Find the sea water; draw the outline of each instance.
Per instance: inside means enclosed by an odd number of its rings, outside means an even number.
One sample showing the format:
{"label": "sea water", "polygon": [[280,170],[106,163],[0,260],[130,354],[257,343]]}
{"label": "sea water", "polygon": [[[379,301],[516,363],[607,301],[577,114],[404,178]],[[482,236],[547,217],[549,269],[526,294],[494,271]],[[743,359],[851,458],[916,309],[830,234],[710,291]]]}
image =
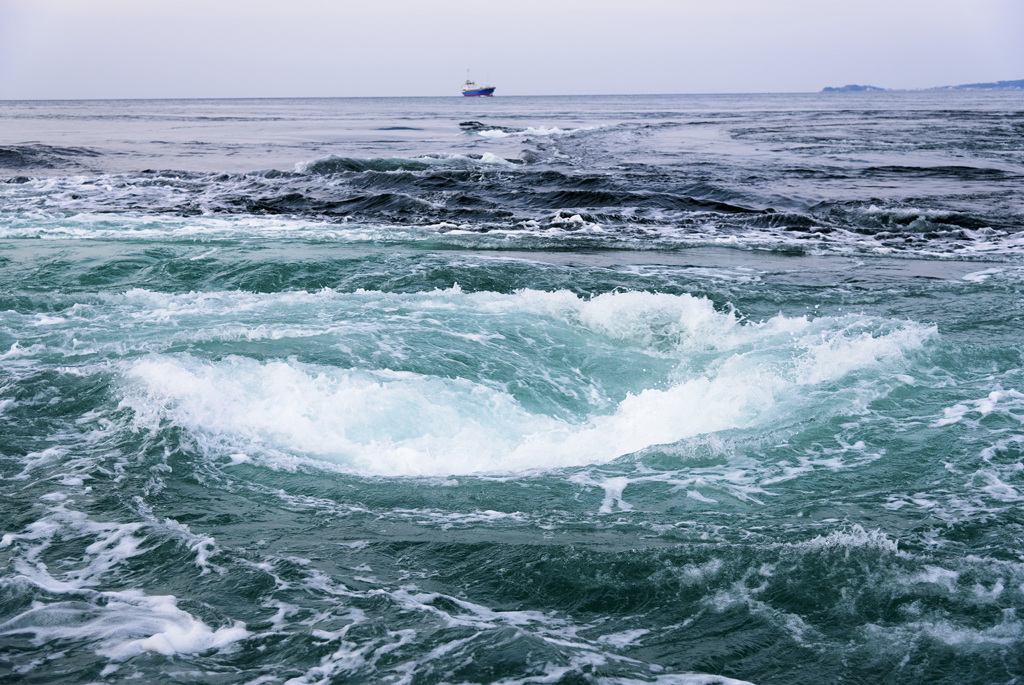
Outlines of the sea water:
{"label": "sea water", "polygon": [[856,682],[1012,683],[1024,677],[1024,99],[1020,92],[813,95],[48,102],[5,102],[0,118],[0,680],[23,682],[711,684]]}

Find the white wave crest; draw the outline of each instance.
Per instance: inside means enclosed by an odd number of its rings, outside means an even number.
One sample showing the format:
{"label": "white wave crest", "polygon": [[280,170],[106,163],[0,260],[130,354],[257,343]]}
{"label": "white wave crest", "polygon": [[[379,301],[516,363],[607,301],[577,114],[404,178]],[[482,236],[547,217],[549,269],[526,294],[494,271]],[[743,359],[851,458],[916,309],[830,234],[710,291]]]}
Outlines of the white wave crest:
{"label": "white wave crest", "polygon": [[546,136],[569,135],[584,131],[594,130],[595,127],[589,127],[573,129],[562,129],[558,127],[531,127],[520,130],[510,130],[498,128],[492,129],[484,129],[476,131],[476,134],[482,137],[493,139],[507,138],[513,136]]}
{"label": "white wave crest", "polygon": [[506,473],[603,463],[652,445],[671,443],[700,434],[759,425],[807,403],[806,391],[852,374],[900,362],[906,352],[920,347],[933,329],[909,324],[881,329],[860,319],[792,319],[779,316],[760,324],[741,323],[732,312],[718,312],[709,301],[695,297],[639,293],[618,293],[583,299],[569,292],[465,293],[456,289],[400,297],[375,293],[304,295],[300,299],[332,298],[409,299],[416,310],[446,317],[488,318],[494,327],[511,314],[533,314],[582,331],[586,335],[680,362],[673,375],[577,421],[529,411],[499,383],[383,369],[342,369],[303,363],[294,359],[261,361],[235,356],[212,361],[188,355],[152,355],[126,364],[123,406],[133,409],[138,427],[157,429],[165,419],[188,430],[204,448],[219,454],[273,455],[277,465],[299,458],[330,462],[347,471],[384,476],[433,476],[483,472]]}

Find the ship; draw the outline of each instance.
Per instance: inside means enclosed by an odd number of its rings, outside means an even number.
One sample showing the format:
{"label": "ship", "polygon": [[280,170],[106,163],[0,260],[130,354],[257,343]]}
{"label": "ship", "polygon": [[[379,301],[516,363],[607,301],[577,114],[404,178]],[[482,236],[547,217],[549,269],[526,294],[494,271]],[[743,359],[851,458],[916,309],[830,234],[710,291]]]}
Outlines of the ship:
{"label": "ship", "polygon": [[467,71],[467,78],[461,90],[463,96],[471,97],[472,96],[492,96],[496,86],[478,86],[470,77]]}

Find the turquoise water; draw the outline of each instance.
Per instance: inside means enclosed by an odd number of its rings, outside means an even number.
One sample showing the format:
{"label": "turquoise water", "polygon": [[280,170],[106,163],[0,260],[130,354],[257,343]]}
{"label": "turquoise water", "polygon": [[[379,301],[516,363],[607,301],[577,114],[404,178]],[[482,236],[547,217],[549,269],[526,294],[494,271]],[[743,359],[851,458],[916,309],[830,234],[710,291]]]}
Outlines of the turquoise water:
{"label": "turquoise water", "polygon": [[0,199],[0,675],[18,682],[459,683],[633,683],[1017,682],[1024,673],[1024,364],[1022,360],[1021,159],[1019,95],[882,95],[843,99],[787,96],[548,99],[109,103],[14,103]]}

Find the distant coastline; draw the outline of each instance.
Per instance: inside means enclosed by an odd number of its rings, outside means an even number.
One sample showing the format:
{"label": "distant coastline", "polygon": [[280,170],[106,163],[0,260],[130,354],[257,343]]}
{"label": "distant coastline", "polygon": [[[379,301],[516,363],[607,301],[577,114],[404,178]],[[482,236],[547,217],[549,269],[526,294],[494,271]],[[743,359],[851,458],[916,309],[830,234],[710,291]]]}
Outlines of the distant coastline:
{"label": "distant coastline", "polygon": [[988,90],[1024,90],[1024,79],[1018,80],[1001,81],[982,83],[977,83],[917,89],[890,89],[867,85],[860,85],[852,84],[839,87],[826,87],[821,91],[825,93],[848,92],[901,92],[924,91],[965,91]]}

